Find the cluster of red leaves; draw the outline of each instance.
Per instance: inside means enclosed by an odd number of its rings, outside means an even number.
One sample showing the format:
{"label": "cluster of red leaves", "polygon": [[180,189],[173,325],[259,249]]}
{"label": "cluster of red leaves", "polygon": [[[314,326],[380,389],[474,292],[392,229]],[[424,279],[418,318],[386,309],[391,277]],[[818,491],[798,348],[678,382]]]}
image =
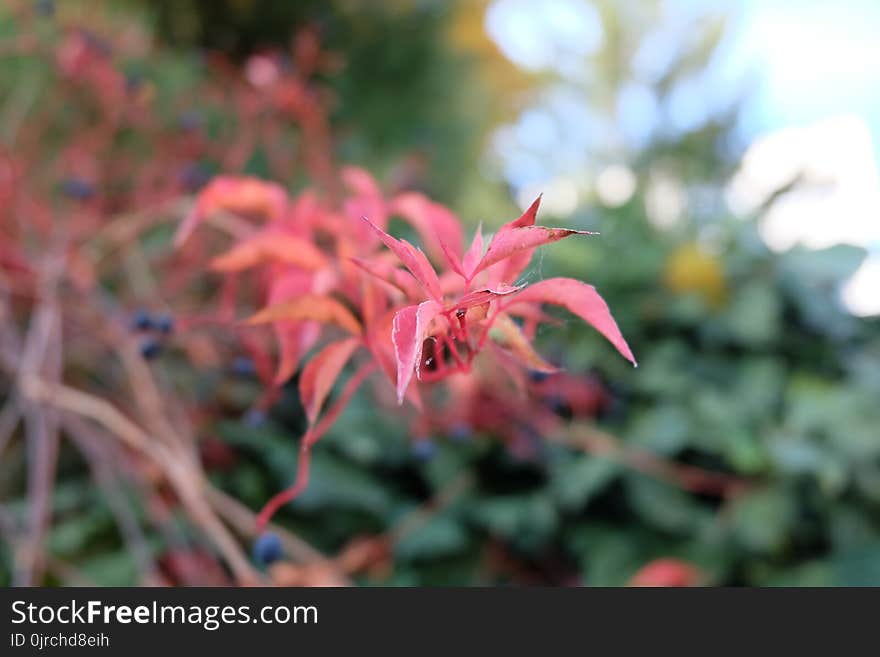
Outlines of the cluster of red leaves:
{"label": "cluster of red leaves", "polygon": [[[531,342],[539,325],[553,320],[542,310],[545,303],[563,307],[600,331],[632,364],[636,363],[606,304],[593,287],[572,278],[552,278],[529,285],[517,284],[537,247],[586,232],[535,225],[540,197],[519,217],[503,225],[487,240],[479,227],[468,245],[460,221],[451,211],[419,193],[405,192],[387,199],[370,175],[359,168],[347,167],[340,174],[346,192],[339,203],[330,203],[311,190],[291,199],[280,185],[248,177],[218,177],[203,190],[175,237],[179,247],[187,241],[203,218],[220,211],[251,219],[249,234],[211,262],[211,268],[237,281],[245,270],[254,270],[267,304],[247,320],[248,325],[270,325],[277,341],[279,358],[270,384],[278,387],[299,370],[299,391],[309,425],[301,445],[295,484],[269,501],[259,516],[264,524],[281,505],[295,498],[307,485],[311,448],[333,423],[364,379],[379,369],[396,392],[397,403],[407,400],[417,409],[423,409],[422,385],[469,373],[476,356],[484,351],[502,370],[549,372],[557,370],[535,351]],[[387,233],[390,217],[401,217],[419,237],[424,250]],[[354,372],[332,406],[321,413],[329,394],[349,363],[357,363]],[[314,350],[314,355],[300,368],[306,356]]]}

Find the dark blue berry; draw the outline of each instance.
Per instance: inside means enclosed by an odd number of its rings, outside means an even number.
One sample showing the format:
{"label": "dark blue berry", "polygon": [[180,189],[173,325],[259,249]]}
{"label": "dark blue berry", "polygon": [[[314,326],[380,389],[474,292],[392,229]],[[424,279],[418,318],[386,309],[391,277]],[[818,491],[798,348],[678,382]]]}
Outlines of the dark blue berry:
{"label": "dark blue berry", "polygon": [[468,440],[472,437],[473,433],[472,427],[468,424],[464,422],[456,422],[450,429],[449,434],[452,439],[457,442],[464,442]]}
{"label": "dark blue berry", "polygon": [[174,320],[169,314],[162,314],[154,317],[154,324],[156,329],[162,334],[167,335],[173,331],[174,325]]}
{"label": "dark blue berry", "polygon": [[139,310],[132,314],[131,323],[131,328],[134,330],[143,331],[150,330],[153,326],[153,320],[149,313],[143,310]]}
{"label": "dark blue berry", "polygon": [[264,425],[267,420],[267,415],[265,411],[259,408],[249,408],[242,418],[242,423],[249,428],[258,428]]}
{"label": "dark blue berry", "polygon": [[565,419],[571,419],[573,414],[571,406],[565,398],[560,395],[553,395],[547,399],[547,403],[550,409],[556,414]]}
{"label": "dark blue berry", "polygon": [[208,172],[201,164],[196,163],[185,166],[180,175],[180,183],[189,191],[197,191],[205,185],[211,177]]}
{"label": "dark blue berry", "polygon": [[544,381],[548,378],[549,374],[548,373],[536,370],[530,370],[528,375],[530,380],[535,383],[540,383]]}
{"label": "dark blue berry", "polygon": [[181,113],[178,119],[178,124],[181,130],[188,131],[196,130],[202,126],[203,122],[201,114],[193,110],[189,110]]}
{"label": "dark blue berry", "polygon": [[64,194],[73,199],[83,201],[88,200],[94,196],[95,190],[94,185],[84,180],[77,178],[68,178],[62,182],[61,187]]}
{"label": "dark blue berry", "polygon": [[272,532],[266,532],[257,537],[253,546],[253,558],[255,562],[261,565],[268,565],[280,559],[284,556],[283,546],[280,537],[276,534]]}
{"label": "dark blue berry", "polygon": [[436,451],[436,444],[429,438],[418,438],[412,443],[411,450],[412,453],[415,458],[421,461],[428,461],[433,457]]}
{"label": "dark blue berry", "polygon": [[148,338],[142,342],[140,346],[140,352],[142,357],[148,360],[154,359],[160,355],[162,351],[162,346],[160,342],[153,338]]}
{"label": "dark blue berry", "polygon": [[108,41],[89,30],[85,29],[81,29],[80,32],[88,45],[91,48],[100,55],[104,57],[109,57],[112,53],[112,48]]}
{"label": "dark blue berry", "polygon": [[249,378],[254,376],[256,372],[255,365],[251,358],[243,357],[239,356],[239,357],[234,358],[231,364],[231,372],[234,376],[242,378]]}

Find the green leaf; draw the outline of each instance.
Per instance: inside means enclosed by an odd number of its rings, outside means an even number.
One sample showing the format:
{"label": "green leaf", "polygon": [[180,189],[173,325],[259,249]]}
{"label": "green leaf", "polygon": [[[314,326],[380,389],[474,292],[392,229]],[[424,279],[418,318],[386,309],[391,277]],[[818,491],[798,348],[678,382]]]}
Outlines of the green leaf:
{"label": "green leaf", "polygon": [[553,478],[551,482],[551,490],[558,503],[563,510],[572,511],[582,508],[596,495],[602,492],[621,470],[619,465],[606,459],[584,455],[580,455],[564,461],[553,468]]}

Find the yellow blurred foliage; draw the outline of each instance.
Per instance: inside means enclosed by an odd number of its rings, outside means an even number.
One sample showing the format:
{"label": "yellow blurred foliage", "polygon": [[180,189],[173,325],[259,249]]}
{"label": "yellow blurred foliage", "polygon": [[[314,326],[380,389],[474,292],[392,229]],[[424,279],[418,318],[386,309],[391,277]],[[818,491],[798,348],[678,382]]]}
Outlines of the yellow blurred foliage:
{"label": "yellow blurred foliage", "polygon": [[664,278],[664,285],[674,292],[681,294],[696,294],[702,297],[714,308],[723,304],[727,296],[727,289],[723,269],[719,258],[701,248],[698,244],[692,242],[681,245],[672,252],[665,265]]}

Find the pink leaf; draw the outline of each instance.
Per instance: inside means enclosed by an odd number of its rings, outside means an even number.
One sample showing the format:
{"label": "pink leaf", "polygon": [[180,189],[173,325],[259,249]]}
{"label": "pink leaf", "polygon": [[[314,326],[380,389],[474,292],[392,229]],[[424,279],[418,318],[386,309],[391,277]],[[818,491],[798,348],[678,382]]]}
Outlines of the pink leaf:
{"label": "pink leaf", "polygon": [[482,259],[470,274],[471,277],[491,266],[516,254],[522,253],[530,258],[532,252],[536,247],[554,242],[575,234],[593,234],[585,231],[557,228],[549,228],[541,226],[521,226],[499,231],[494,237]]}
{"label": "pink leaf", "polygon": [[342,168],[341,176],[346,188],[353,194],[343,202],[343,209],[345,214],[353,224],[354,237],[360,242],[369,244],[372,238],[369,229],[361,222],[360,217],[367,216],[383,229],[387,227],[387,204],[378,185],[369,173],[363,169],[351,166]]}
{"label": "pink leaf", "polygon": [[402,404],[407,389],[418,364],[421,359],[422,346],[432,321],[442,310],[441,306],[433,300],[429,300],[420,304],[406,307],[398,311],[394,317],[392,327],[392,340],[394,347],[397,364],[397,383],[396,387],[398,403]]}
{"label": "pink leaf", "polygon": [[407,296],[415,299],[420,296],[419,284],[411,274],[407,271],[383,262],[375,260],[369,261],[360,258],[352,257],[351,262],[364,271],[398,290]]}
{"label": "pink leaf", "polygon": [[325,400],[346,364],[360,344],[360,340],[356,338],[349,338],[328,345],[305,365],[299,380],[300,398],[305,409],[307,418],[310,425],[314,424]]}
{"label": "pink leaf", "polygon": [[483,254],[483,245],[482,224],[480,224],[475,232],[473,240],[468,250],[465,254],[462,260],[462,268],[464,272],[471,272],[479,261]]}
{"label": "pink leaf", "polygon": [[537,303],[548,303],[562,306],[594,327],[613,344],[622,355],[637,366],[636,360],[622,335],[605,302],[593,287],[574,279],[564,278],[551,278],[534,284],[526,288],[516,295],[508,305],[530,302]]}
{"label": "pink leaf", "polygon": [[435,271],[423,252],[404,240],[399,240],[389,235],[371,222],[367,217],[362,218],[373,228],[383,242],[401,261],[425,289],[432,298],[439,300],[442,296],[439,279]]}
{"label": "pink leaf", "polygon": [[415,192],[407,192],[397,196],[391,203],[391,211],[398,214],[409,222],[418,232],[427,251],[434,257],[438,259],[448,251],[457,263],[461,259],[463,238],[459,220],[449,209],[428,199],[425,195]]}
{"label": "pink leaf", "polygon": [[451,270],[463,278],[467,278],[463,270],[460,258],[453,253],[445,243],[441,242],[440,245],[447,263]]}
{"label": "pink leaf", "polygon": [[372,175],[364,169],[359,167],[349,165],[342,168],[341,172],[341,176],[347,188],[359,196],[374,198],[378,199],[382,197],[381,190]]}
{"label": "pink leaf", "polygon": [[487,289],[471,292],[458,299],[454,305],[454,309],[466,309],[487,303],[498,297],[508,295],[517,292],[523,288],[520,286],[516,286],[500,285],[494,289]]}

